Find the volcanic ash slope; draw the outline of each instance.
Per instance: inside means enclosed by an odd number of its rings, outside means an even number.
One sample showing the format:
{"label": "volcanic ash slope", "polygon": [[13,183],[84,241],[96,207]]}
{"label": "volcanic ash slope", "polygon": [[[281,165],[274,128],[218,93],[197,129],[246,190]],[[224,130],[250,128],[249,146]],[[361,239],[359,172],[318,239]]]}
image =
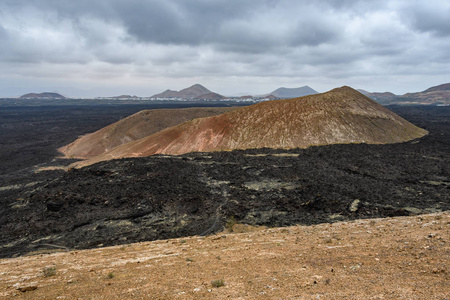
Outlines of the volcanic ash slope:
{"label": "volcanic ash slope", "polygon": [[374,144],[397,143],[419,138],[427,134],[426,130],[417,127],[352,88],[344,86],[325,93],[313,95],[292,99],[268,101],[231,111],[220,115],[192,120],[177,126],[172,127],[138,140],[119,146],[112,150],[80,164],[79,166],[116,158],[148,156],[154,154],[180,154],[199,151],[201,152],[256,148],[304,148],[315,145],[324,145],[342,143],[363,143]]}
{"label": "volcanic ash slope", "polygon": [[235,107],[202,107],[198,108],[174,109],[164,109],[144,110],[105,127],[95,132],[82,136],[73,142],[59,149],[66,157],[86,159],[94,157],[109,151],[118,146],[132,141],[140,139],[165,129],[196,118],[206,117],[220,114],[235,109]]}

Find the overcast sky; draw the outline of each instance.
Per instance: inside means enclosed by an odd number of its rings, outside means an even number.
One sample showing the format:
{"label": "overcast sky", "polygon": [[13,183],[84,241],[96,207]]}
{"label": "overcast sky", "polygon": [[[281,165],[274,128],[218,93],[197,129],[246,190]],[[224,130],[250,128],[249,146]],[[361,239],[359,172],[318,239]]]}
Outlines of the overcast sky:
{"label": "overcast sky", "polygon": [[321,92],[344,85],[371,91],[391,91],[397,94],[421,91],[431,86],[450,82],[450,0],[354,0],[148,0],[0,0],[0,96],[17,96],[29,92],[58,92],[68,96],[112,96],[124,94],[148,96],[170,89],[178,90],[199,83],[216,92],[226,95],[259,94],[269,92],[279,87],[296,87],[307,85]]}

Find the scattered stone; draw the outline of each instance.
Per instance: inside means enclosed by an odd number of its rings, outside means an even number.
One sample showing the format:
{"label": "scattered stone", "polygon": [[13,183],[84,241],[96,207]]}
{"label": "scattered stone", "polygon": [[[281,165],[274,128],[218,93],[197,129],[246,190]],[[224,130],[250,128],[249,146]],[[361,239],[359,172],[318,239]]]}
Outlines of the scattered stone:
{"label": "scattered stone", "polygon": [[19,290],[19,291],[24,293],[25,292],[36,290],[38,287],[35,285],[32,285],[28,286],[18,287],[17,290]]}
{"label": "scattered stone", "polygon": [[445,274],[446,272],[445,268],[441,267],[437,268],[433,268],[432,271],[433,274]]}

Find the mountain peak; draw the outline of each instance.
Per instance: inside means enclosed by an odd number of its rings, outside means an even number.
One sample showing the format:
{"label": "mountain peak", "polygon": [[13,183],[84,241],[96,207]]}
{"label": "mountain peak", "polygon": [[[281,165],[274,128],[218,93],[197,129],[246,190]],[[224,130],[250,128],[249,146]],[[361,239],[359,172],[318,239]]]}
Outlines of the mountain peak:
{"label": "mountain peak", "polygon": [[318,92],[308,86],[304,86],[296,88],[291,88],[281,87],[275,90],[270,93],[269,94],[273,95],[279,98],[294,98],[315,94],[319,93]]}
{"label": "mountain peak", "polygon": [[199,84],[195,84],[179,91],[174,91],[169,89],[165,91],[162,93],[153,95],[152,98],[195,98],[202,95],[212,93],[210,90]]}

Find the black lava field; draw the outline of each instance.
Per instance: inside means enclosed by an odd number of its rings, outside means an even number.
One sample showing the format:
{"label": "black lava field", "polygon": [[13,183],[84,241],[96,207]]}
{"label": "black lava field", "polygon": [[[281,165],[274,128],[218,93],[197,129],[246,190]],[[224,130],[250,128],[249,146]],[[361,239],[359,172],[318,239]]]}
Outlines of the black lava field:
{"label": "black lava field", "polygon": [[431,133],[420,139],[400,144],[380,145],[355,144],[324,146],[290,150],[264,149],[238,150],[229,152],[195,153],[178,156],[155,156],[103,162],[80,169],[34,172],[36,167],[69,162],[56,158],[55,149],[75,139],[78,135],[98,129],[132,112],[130,107],[115,108],[115,113],[107,113],[109,107],[102,110],[77,108],[65,117],[56,110],[15,108],[12,115],[3,109],[0,113],[2,169],[0,175],[0,258],[59,249],[80,249],[192,235],[205,235],[221,231],[230,220],[253,225],[282,226],[297,224],[313,224],[357,219],[413,215],[450,209],[450,107],[406,107],[394,106],[389,108],[416,125],[426,129]]}

